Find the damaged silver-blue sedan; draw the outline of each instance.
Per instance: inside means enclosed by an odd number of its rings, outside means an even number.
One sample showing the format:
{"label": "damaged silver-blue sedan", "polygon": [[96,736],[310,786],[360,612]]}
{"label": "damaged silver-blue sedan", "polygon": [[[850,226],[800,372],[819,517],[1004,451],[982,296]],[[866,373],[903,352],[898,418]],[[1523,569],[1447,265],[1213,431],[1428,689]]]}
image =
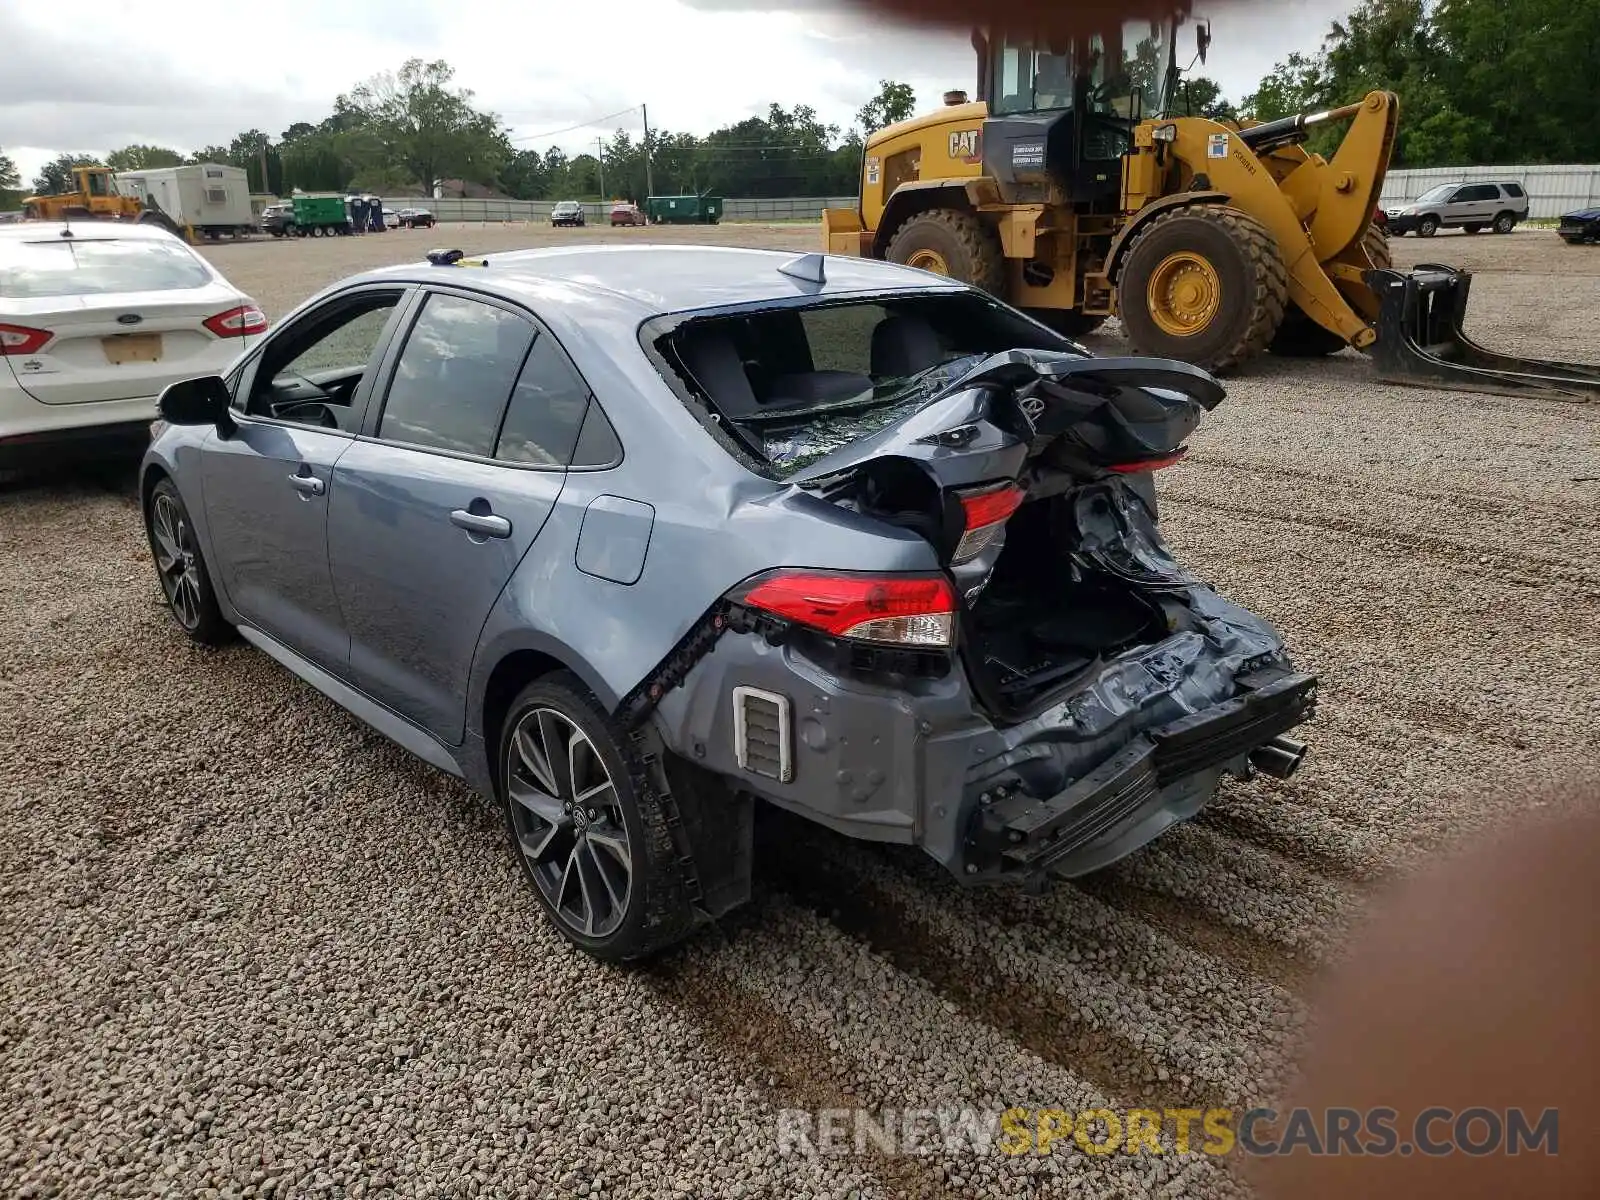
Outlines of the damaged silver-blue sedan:
{"label": "damaged silver-blue sedan", "polygon": [[1313,714],[1317,682],[1291,665],[1279,634],[1176,563],[1160,536],[1152,480],[1225,393],[1209,375],[1177,362],[1096,357],[982,292],[921,271],[861,259],[677,246],[588,246],[467,258],[454,251],[348,279],[307,301],[222,376],[172,386],[142,470],[142,499],[155,568],[179,626],[203,644],[241,636],[373,727],[504,804],[512,848],[559,931],[598,957],[631,959],[671,944],[749,896],[753,805],[773,803],[853,837],[920,846],[965,884],[1037,883],[1101,869],[1203,809],[1224,775],[1292,774],[1306,747],[1285,735]]}

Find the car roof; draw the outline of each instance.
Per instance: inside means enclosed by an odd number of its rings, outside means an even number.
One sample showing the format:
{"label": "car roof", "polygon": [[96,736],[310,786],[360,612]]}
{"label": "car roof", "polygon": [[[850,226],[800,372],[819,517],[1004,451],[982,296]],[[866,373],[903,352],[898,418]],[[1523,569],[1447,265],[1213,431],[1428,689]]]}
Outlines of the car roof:
{"label": "car roof", "polygon": [[369,272],[345,283],[391,280],[458,283],[513,299],[536,300],[554,291],[583,293],[632,307],[639,318],[720,307],[790,300],[801,295],[825,297],[872,291],[966,289],[963,283],[922,271],[869,258],[811,255],[824,263],[825,281],[821,286],[779,271],[808,252],[675,244],[588,245],[562,246],[487,254],[483,269],[469,269],[465,280],[454,277],[462,268],[413,263]]}
{"label": "car roof", "polygon": [[72,240],[156,240],[175,236],[158,225],[96,220],[91,219],[72,222],[50,221],[22,221],[0,225],[0,238],[12,240],[43,241],[63,239],[63,232],[70,228]]}

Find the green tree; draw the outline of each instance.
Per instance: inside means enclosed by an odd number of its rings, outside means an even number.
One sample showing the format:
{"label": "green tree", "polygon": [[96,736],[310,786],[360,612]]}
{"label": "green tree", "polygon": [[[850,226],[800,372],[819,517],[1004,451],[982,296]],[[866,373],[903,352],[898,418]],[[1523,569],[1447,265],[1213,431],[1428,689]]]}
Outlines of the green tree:
{"label": "green tree", "polygon": [[227,147],[213,144],[195,151],[186,160],[188,164],[215,163],[226,164],[231,162],[231,150]]}
{"label": "green tree", "polygon": [[911,117],[915,114],[915,90],[908,84],[887,80],[880,80],[879,92],[857,112],[856,122],[865,138],[878,130]]}
{"label": "green tree", "polygon": [[513,198],[525,200],[543,198],[547,184],[545,165],[539,154],[532,150],[521,150],[515,152],[501,168],[499,181],[502,189]]}
{"label": "green tree", "polygon": [[0,151],[0,211],[15,209],[20,204],[21,194],[21,180],[19,171],[13,159]]}
{"label": "green tree", "polygon": [[1325,65],[1320,55],[1309,56],[1297,51],[1291,53],[1286,60],[1275,64],[1272,71],[1262,80],[1256,91],[1245,96],[1239,106],[1242,115],[1262,122],[1313,110],[1319,107],[1327,90],[1324,78]]}
{"label": "green tree", "polygon": [[72,191],[76,186],[72,174],[73,168],[81,166],[99,166],[104,165],[99,158],[91,155],[64,153],[47,163],[34,178],[31,191],[39,195],[62,194]]}
{"label": "green tree", "polygon": [[1174,110],[1219,121],[1236,121],[1239,116],[1236,106],[1223,95],[1221,87],[1216,81],[1203,76],[1181,79],[1178,94],[1172,106]]}
{"label": "green tree", "polygon": [[478,181],[492,180],[514,152],[498,114],[480,111],[473,105],[473,91],[452,86],[455,70],[442,60],[427,62],[413,57],[396,73],[381,73],[340,97],[339,106],[371,135],[388,165],[402,169],[426,190],[438,179],[457,176]]}
{"label": "green tree", "polygon": [[105,164],[117,172],[174,167],[183,164],[185,158],[179,152],[160,146],[141,144],[132,144],[112,151],[106,157]]}

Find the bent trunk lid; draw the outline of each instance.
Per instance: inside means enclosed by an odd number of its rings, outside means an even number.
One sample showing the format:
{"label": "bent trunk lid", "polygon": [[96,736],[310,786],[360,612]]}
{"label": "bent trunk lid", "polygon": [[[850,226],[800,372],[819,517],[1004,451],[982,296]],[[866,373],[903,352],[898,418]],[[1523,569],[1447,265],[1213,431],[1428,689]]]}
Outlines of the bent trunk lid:
{"label": "bent trunk lid", "polygon": [[[855,419],[863,434],[811,461],[792,481],[799,487],[825,487],[829,481],[890,457],[920,463],[944,485],[958,485],[982,477],[989,469],[1015,477],[1026,465],[1043,459],[1051,449],[1066,450],[1087,471],[1116,471],[1173,455],[1198,424],[1202,413],[1214,409],[1226,395],[1221,385],[1204,370],[1178,361],[1141,358],[1091,358],[1039,350],[1011,350],[982,359],[929,398],[909,402],[884,424],[881,412]],[[837,436],[841,429],[823,418],[812,426],[817,441]]]}

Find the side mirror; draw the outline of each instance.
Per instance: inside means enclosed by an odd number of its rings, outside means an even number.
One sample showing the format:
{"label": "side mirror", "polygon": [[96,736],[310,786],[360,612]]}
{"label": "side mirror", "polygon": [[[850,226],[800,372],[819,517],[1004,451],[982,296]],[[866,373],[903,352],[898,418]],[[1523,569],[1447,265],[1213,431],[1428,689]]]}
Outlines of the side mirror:
{"label": "side mirror", "polygon": [[1209,23],[1203,21],[1196,24],[1196,36],[1198,56],[1202,64],[1206,63],[1207,54],[1212,38]]}
{"label": "side mirror", "polygon": [[162,418],[169,424],[183,426],[215,425],[221,432],[231,431],[233,424],[230,414],[231,396],[224,380],[218,376],[205,376],[173,383],[164,388],[158,400],[158,408]]}

